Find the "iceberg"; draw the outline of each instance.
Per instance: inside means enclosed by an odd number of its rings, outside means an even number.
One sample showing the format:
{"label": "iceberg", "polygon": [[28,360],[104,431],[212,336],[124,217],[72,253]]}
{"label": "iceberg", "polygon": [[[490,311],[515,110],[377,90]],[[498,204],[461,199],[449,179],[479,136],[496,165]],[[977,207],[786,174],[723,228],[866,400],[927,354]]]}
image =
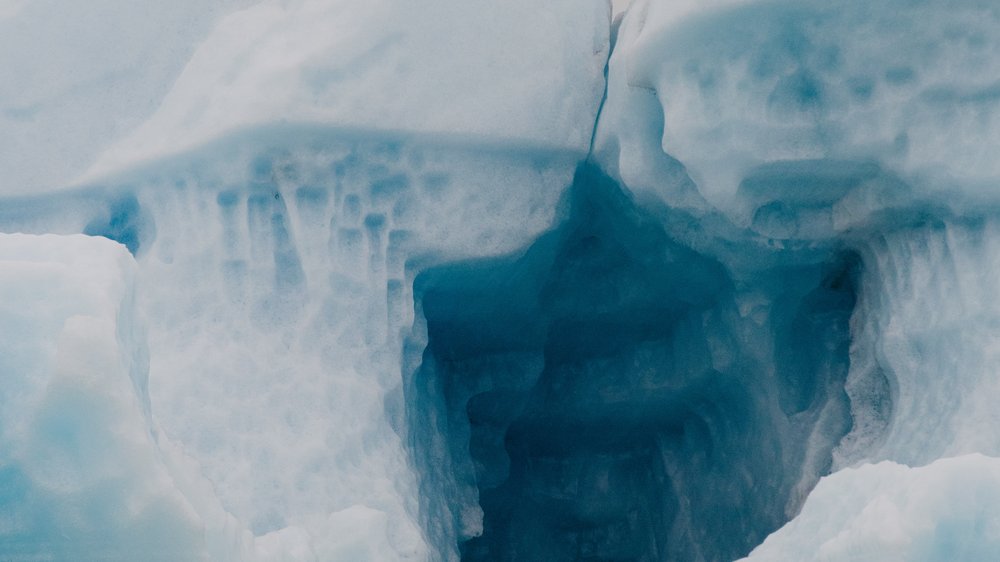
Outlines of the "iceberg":
{"label": "iceberg", "polygon": [[794,1],[465,1],[224,0],[170,3],[103,1],[64,9],[52,2],[0,2],[0,191],[0,558],[15,560],[407,561],[580,560],[993,560],[997,554],[998,433],[1000,248],[995,161],[1000,14],[987,0]]}
{"label": "iceberg", "polygon": [[147,391],[148,352],[134,298],[135,263],[123,246],[103,238],[12,235],[0,235],[0,289],[5,298],[0,310],[0,369],[4,374],[0,398],[0,479],[4,509],[0,525],[0,557],[13,560],[39,559],[128,560],[139,556],[151,560],[210,560],[199,515],[177,487],[168,465],[161,459]]}
{"label": "iceberg", "polygon": [[969,560],[994,560],[1000,552],[999,528],[995,509],[1000,483],[997,470],[998,458],[976,454],[940,459],[924,466],[913,468],[888,461],[845,469],[823,479],[812,492],[798,517],[770,537],[745,560],[884,560],[928,561],[954,559]]}

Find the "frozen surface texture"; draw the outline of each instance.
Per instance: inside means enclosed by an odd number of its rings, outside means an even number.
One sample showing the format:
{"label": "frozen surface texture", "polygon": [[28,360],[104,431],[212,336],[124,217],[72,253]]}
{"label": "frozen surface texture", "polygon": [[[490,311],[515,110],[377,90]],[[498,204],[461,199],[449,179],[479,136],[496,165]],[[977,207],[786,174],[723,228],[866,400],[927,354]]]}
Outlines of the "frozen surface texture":
{"label": "frozen surface texture", "polygon": [[744,262],[705,238],[719,233],[682,212],[645,210],[598,170],[585,166],[579,169],[556,226],[525,250],[500,259],[455,264],[426,271],[416,279],[415,292],[426,322],[426,350],[407,401],[422,463],[431,474],[430,530],[442,533],[457,528],[463,560],[722,560],[740,557],[793,514],[806,490],[831,466],[831,448],[849,428],[848,404],[842,389],[848,370],[848,324],[856,299],[857,256],[826,246],[787,254],[769,247],[765,239],[740,236],[741,251],[753,256]]}
{"label": "frozen surface texture", "polygon": [[124,247],[105,238],[10,235],[0,235],[0,292],[4,297],[0,310],[0,471],[0,558],[7,560],[173,560],[209,560],[199,516],[178,489],[157,448],[147,389],[148,359],[144,335],[136,314],[134,294],[135,263]]}
{"label": "frozen surface texture", "polygon": [[548,224],[558,195],[572,170],[573,158],[558,154],[493,152],[376,137],[324,138],[322,150],[291,144],[272,151],[255,145],[168,181],[153,182],[136,191],[140,208],[149,213],[157,234],[139,250],[143,278],[150,284],[146,309],[159,320],[150,333],[153,347],[165,350],[151,360],[151,382],[157,389],[153,404],[165,428],[203,462],[225,505],[258,535],[296,524],[308,529],[317,540],[343,540],[357,524],[353,516],[329,517],[330,513],[364,506],[360,512],[382,526],[382,534],[372,536],[372,545],[393,549],[391,558],[423,558],[425,549],[415,519],[417,499],[415,481],[401,436],[407,435],[401,419],[400,333],[413,323],[412,268],[407,262],[430,263],[474,255],[486,247],[501,253],[523,243]]}
{"label": "frozen surface texture", "polygon": [[[142,452],[161,456],[177,486],[164,492],[188,507],[188,519],[174,525],[195,535],[171,539],[179,550],[161,549],[168,560],[424,560],[445,557],[454,545],[429,543],[420,527],[418,477],[409,461],[401,375],[401,336],[413,325],[412,277],[422,268],[447,261],[511,252],[547,228],[578,161],[586,155],[603,88],[603,70],[609,50],[606,2],[496,3],[300,2],[175,6],[177,17],[193,19],[194,25],[131,59],[117,35],[156,40],[139,26],[126,33],[123,21],[145,18],[109,3],[110,20],[87,30],[80,18],[46,20],[44,6],[6,4],[1,24],[19,30],[18,53],[2,60],[22,82],[3,80],[7,120],[23,118],[26,144],[16,144],[1,191],[0,231],[93,235],[115,239],[136,257],[137,307],[149,321],[149,392],[142,388],[144,424],[135,424],[156,436]],[[47,535],[11,529],[23,556],[45,555]],[[110,549],[159,540],[153,531],[128,530],[105,541]],[[141,467],[128,472],[123,491],[157,475]],[[74,182],[85,166],[92,168],[86,187],[48,191]],[[172,20],[156,11],[146,15],[150,26],[170,26]],[[33,36],[50,28],[64,40],[44,44]],[[39,69],[23,59],[34,49],[43,55]],[[108,88],[123,97],[120,104],[104,105]],[[38,100],[58,94],[67,96],[59,105],[46,105]],[[94,97],[79,89],[97,76]],[[90,537],[69,535],[64,548]],[[19,435],[40,448],[47,441]],[[75,501],[55,494],[46,502]]]}
{"label": "frozen surface texture", "polygon": [[800,560],[832,561],[875,560],[890,562],[927,562],[948,560],[989,561],[1000,557],[1000,517],[995,510],[1000,497],[1000,459],[974,454],[940,460],[918,468],[887,462],[843,470],[823,479],[811,493],[800,515],[791,523],[770,537],[745,560],[749,562]]}
{"label": "frozen surface texture", "polygon": [[0,245],[0,559],[306,561],[733,560],[996,560],[1000,385],[1000,212],[997,126],[1000,12],[987,0],[861,2],[636,0],[611,26],[605,1],[310,0],[147,3],[104,1],[85,9],[42,2],[0,2],[0,150],[0,233]]}
{"label": "frozen surface texture", "polygon": [[267,135],[217,144],[203,157],[192,157],[165,167],[140,181],[77,192],[12,199],[0,214],[5,229],[27,231],[83,231],[116,239],[136,253],[141,307],[149,318],[151,408],[164,433],[199,463],[224,508],[258,537],[252,547],[264,559],[299,552],[297,560],[436,560],[439,544],[426,545],[418,525],[417,477],[407,459],[401,373],[401,337],[414,322],[412,288],[414,272],[428,265],[479,255],[507,253],[528,242],[550,224],[561,190],[570,182],[578,155],[561,151],[520,150],[430,139],[291,128],[270,130]]}
{"label": "frozen surface texture", "polygon": [[[866,3],[772,2],[709,4],[692,11],[670,3],[636,1],[621,20],[609,69],[609,87],[595,139],[595,158],[642,201],[689,211],[708,229],[717,219],[768,239],[785,261],[796,252],[829,244],[853,253],[858,261],[857,300],[851,313],[848,374],[842,385],[850,410],[849,430],[836,440],[828,470],[835,471],[809,498],[802,514],[753,554],[763,560],[895,560],[992,559],[994,517],[978,503],[950,490],[965,479],[987,499],[998,491],[989,469],[998,453],[994,400],[997,395],[996,224],[998,210],[995,125],[998,12],[992,3],[971,1]],[[713,235],[736,245],[739,238],[716,230]],[[845,468],[884,460],[896,461],[856,470]],[[937,460],[980,452],[986,457]]]}
{"label": "frozen surface texture", "polygon": [[25,193],[62,187],[87,170],[106,147],[142,123],[157,108],[199,43],[210,32],[220,15],[251,4],[252,0],[179,0],[167,2],[136,2],[129,0],[99,0],[83,3],[54,0],[3,0],[0,4],[0,142],[0,194]]}
{"label": "frozen surface texture", "polygon": [[268,0],[225,17],[196,51],[156,112],[142,125],[103,154],[90,173],[94,176],[192,147],[237,128],[274,122],[326,124],[365,129],[458,135],[512,144],[587,151],[603,87],[602,72],[608,56],[608,4],[600,0],[514,0],[509,2],[438,0],[416,3],[400,0],[295,0],[291,2]]}
{"label": "frozen surface texture", "polygon": [[992,400],[1000,391],[997,373],[1000,332],[996,322],[1000,315],[994,295],[1000,290],[998,272],[1000,254],[997,218],[967,217],[962,220],[939,220],[876,237],[865,246],[863,253],[868,270],[863,309],[855,325],[858,361],[846,388],[855,403],[855,432],[841,445],[841,465],[860,458],[895,461],[918,467],[939,458],[976,452],[1000,458],[1000,435],[991,429],[1000,421]]}
{"label": "frozen surface texture", "polygon": [[698,11],[686,14],[673,2],[637,0],[626,13],[611,64],[608,100],[598,136],[598,148],[606,165],[635,189],[662,190],[657,169],[669,166],[663,152],[682,163],[703,196],[726,209],[741,182],[756,168],[772,162],[818,160],[877,162],[927,189],[989,190],[1000,174],[991,152],[998,142],[996,121],[1000,104],[996,83],[1000,62],[1000,17],[993,2],[982,0],[859,2],[717,2],[700,5]]}

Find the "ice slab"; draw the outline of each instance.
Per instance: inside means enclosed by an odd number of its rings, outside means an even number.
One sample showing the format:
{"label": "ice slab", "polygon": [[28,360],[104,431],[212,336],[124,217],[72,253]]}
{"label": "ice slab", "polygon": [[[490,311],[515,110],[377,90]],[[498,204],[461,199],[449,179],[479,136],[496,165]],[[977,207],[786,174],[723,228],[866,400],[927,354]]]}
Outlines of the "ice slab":
{"label": "ice slab", "polygon": [[191,58],[156,112],[141,126],[111,147],[99,158],[87,176],[92,177],[189,148],[239,128],[276,122],[326,124],[349,128],[448,134],[506,143],[587,151],[604,84],[603,71],[607,58],[610,9],[606,0],[563,0],[541,3],[530,0],[503,2],[440,0],[415,4],[406,1],[300,0],[293,2],[271,0],[234,13],[222,20]]}
{"label": "ice slab", "polygon": [[0,356],[0,554],[3,559],[148,560],[210,560],[201,518],[177,487],[159,451],[150,413],[147,389],[148,360],[143,330],[137,320],[134,295],[135,263],[123,246],[103,238],[12,235],[0,235]]}
{"label": "ice slab", "polygon": [[83,3],[42,0],[33,1],[5,0],[0,3],[0,130],[5,131],[0,141],[0,194],[28,193],[62,187],[88,169],[103,149],[142,123],[157,108],[195,50],[221,15],[251,4],[254,0],[180,0],[168,2],[136,2],[128,0],[100,0]]}
{"label": "ice slab", "polygon": [[888,462],[842,470],[821,480],[809,497],[799,515],[779,531],[773,534],[744,560],[750,562],[797,560],[815,561],[877,560],[889,562],[927,562],[947,560],[990,561],[1000,556],[1000,518],[994,509],[1000,499],[1000,459],[974,454],[959,457],[945,458],[919,468]]}
{"label": "ice slab", "polygon": [[663,182],[680,162],[700,193],[716,206],[730,210],[740,183],[759,166],[786,161],[873,161],[919,187],[934,190],[962,189],[974,194],[996,193],[991,186],[1000,175],[992,150],[1000,140],[997,124],[1000,106],[995,77],[1000,69],[1000,18],[992,1],[958,0],[931,3],[897,0],[876,4],[858,1],[827,3],[809,0],[802,2],[712,3],[686,14],[669,2],[637,1],[625,15],[611,62],[609,91],[596,144],[603,163],[636,190],[658,192],[681,205],[691,193],[664,194]]}

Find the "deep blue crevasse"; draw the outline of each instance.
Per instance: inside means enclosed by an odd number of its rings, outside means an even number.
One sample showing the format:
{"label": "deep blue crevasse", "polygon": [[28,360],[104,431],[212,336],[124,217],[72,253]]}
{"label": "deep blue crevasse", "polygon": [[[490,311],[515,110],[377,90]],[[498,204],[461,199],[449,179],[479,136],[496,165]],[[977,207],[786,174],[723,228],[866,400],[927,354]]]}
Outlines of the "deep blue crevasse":
{"label": "deep blue crevasse", "polygon": [[[417,308],[426,321],[427,347],[408,384],[407,406],[415,461],[421,474],[425,526],[431,535],[458,528],[462,560],[730,560],[746,554],[797,510],[802,481],[809,486],[830,467],[830,450],[851,427],[844,382],[849,367],[850,318],[855,305],[860,262],[856,255],[835,246],[764,260],[750,272],[724,243],[697,243],[687,228],[699,222],[681,211],[644,209],[599,170],[587,163],[579,167],[557,225],[522,252],[500,258],[451,264],[424,271],[415,281]],[[470,504],[477,501],[484,514],[481,532],[467,521]]]}

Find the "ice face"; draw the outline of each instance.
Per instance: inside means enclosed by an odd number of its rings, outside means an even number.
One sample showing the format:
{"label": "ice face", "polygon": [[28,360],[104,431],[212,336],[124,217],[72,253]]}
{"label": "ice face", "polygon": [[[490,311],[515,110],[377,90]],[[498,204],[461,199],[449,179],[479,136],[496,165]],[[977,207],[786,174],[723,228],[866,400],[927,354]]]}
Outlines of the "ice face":
{"label": "ice face", "polygon": [[201,40],[210,32],[220,15],[250,4],[252,0],[181,0],[164,3],[101,0],[84,4],[45,0],[37,1],[5,0],[0,5],[0,127],[5,133],[0,140],[0,167],[5,171],[0,181],[0,194],[26,193],[63,187],[88,169],[107,146],[141,124],[159,105]]}
{"label": "ice face", "polygon": [[103,238],[11,235],[0,235],[0,291],[5,297],[0,309],[0,371],[4,374],[0,397],[0,486],[3,509],[0,528],[0,557],[13,560],[37,558],[92,560],[128,560],[138,555],[151,560],[210,560],[200,518],[176,485],[160,454],[151,416],[147,386],[148,362],[144,335],[134,305],[134,263],[124,247]]}
{"label": "ice face", "polygon": [[953,559],[970,560],[993,560],[1000,554],[1000,544],[995,509],[1000,483],[997,458],[975,454],[939,460],[918,468],[887,462],[843,470],[823,479],[811,494],[799,517],[769,538],[745,560],[848,560],[852,559],[932,561]]}
{"label": "ice face", "polygon": [[[189,61],[169,61],[180,75],[167,94],[139,89],[137,95],[153,105],[122,106],[122,117],[135,118],[159,107],[125,142],[118,130],[99,134],[82,121],[87,145],[68,143],[73,165],[49,178],[38,161],[22,157],[0,210],[2,231],[95,235],[121,242],[137,259],[138,307],[149,320],[149,406],[161,439],[151,449],[175,472],[176,494],[191,506],[199,551],[163,550],[173,559],[252,560],[424,560],[454,547],[427,542],[419,524],[418,483],[409,460],[401,385],[401,333],[413,324],[412,278],[419,269],[450,260],[505,253],[525,244],[550,224],[558,197],[586,152],[603,86],[602,74],[608,51],[608,8],[603,2],[497,6],[444,1],[415,10],[404,3],[271,2],[224,16]],[[42,195],[47,183],[62,184],[98,151],[104,154],[86,186]],[[45,551],[40,537],[18,536],[28,553]],[[63,130],[39,125],[31,130],[45,139]],[[32,28],[25,8],[7,20]],[[39,111],[40,118],[64,123],[73,120]],[[184,59],[187,45],[165,46]],[[509,43],[516,30],[532,40]],[[245,64],[228,67],[230,54]],[[108,117],[97,105],[95,119]],[[41,90],[55,86],[39,78]]]}
{"label": "ice face", "polygon": [[[856,254],[859,266],[857,300],[850,325],[849,373],[843,388],[850,404],[850,429],[833,451],[832,470],[887,459],[917,467],[937,459],[977,452],[996,455],[991,399],[995,394],[995,164],[983,151],[995,144],[989,124],[996,112],[989,69],[998,60],[988,30],[997,23],[994,7],[977,2],[901,3],[897,10],[853,2],[829,7],[813,3],[760,3],[710,8],[685,18],[656,2],[637,4],[625,15],[609,67],[609,89],[595,141],[595,154],[640,200],[661,200],[705,220],[717,213],[789,250],[835,241]],[[944,468],[914,472],[914,478],[893,492],[885,480],[854,496],[846,491],[877,472],[836,474],[815,491],[816,501],[753,555],[760,560],[839,559],[860,555],[878,559],[947,559],[959,526],[975,530],[994,524],[976,505],[957,498],[942,514],[928,505],[909,509],[887,506],[871,496],[884,492],[901,496],[920,493],[916,473],[944,480],[957,476]],[[990,559],[990,532],[968,536],[970,559]],[[863,531],[867,521],[898,521],[899,528]],[[987,498],[996,488],[989,476],[975,480]],[[939,529],[926,537],[918,537],[917,527]]]}
{"label": "ice face", "polygon": [[[24,85],[0,84],[0,101],[18,144],[1,188],[0,231],[76,236],[0,238],[3,329],[0,445],[0,555],[129,559],[138,548],[182,560],[716,560],[743,557],[792,559],[865,552],[882,559],[938,559],[960,542],[972,558],[993,553],[993,455],[1000,455],[995,412],[997,249],[993,134],[996,13],[987,2],[791,3],[636,1],[611,29],[603,2],[354,2],[298,0],[245,4],[178,5],[163,24],[173,30],[190,15],[199,23],[138,57],[164,64],[134,65],[130,49],[110,56],[70,56],[114,50],[116,34],[44,18],[46,3],[0,4],[0,26],[58,34],[37,68],[18,55],[0,59]],[[85,87],[92,73],[120,86],[120,105]],[[19,30],[10,41],[29,47],[46,35]],[[977,493],[955,490],[966,479]]]}
{"label": "ice face", "polygon": [[7,230],[78,230],[117,239],[136,254],[142,311],[149,316],[151,404],[161,428],[197,461],[222,505],[259,538],[253,548],[279,557],[301,548],[323,560],[425,559],[429,555],[417,522],[417,483],[407,459],[401,385],[401,336],[413,323],[412,276],[428,265],[489,253],[504,254],[528,243],[551,223],[558,196],[571,178],[578,155],[564,151],[524,151],[423,138],[294,129],[271,134],[294,140],[274,145],[252,139],[220,146],[209,159],[189,159],[160,172],[164,179],[89,189],[81,194],[46,195],[13,200],[3,214]]}

